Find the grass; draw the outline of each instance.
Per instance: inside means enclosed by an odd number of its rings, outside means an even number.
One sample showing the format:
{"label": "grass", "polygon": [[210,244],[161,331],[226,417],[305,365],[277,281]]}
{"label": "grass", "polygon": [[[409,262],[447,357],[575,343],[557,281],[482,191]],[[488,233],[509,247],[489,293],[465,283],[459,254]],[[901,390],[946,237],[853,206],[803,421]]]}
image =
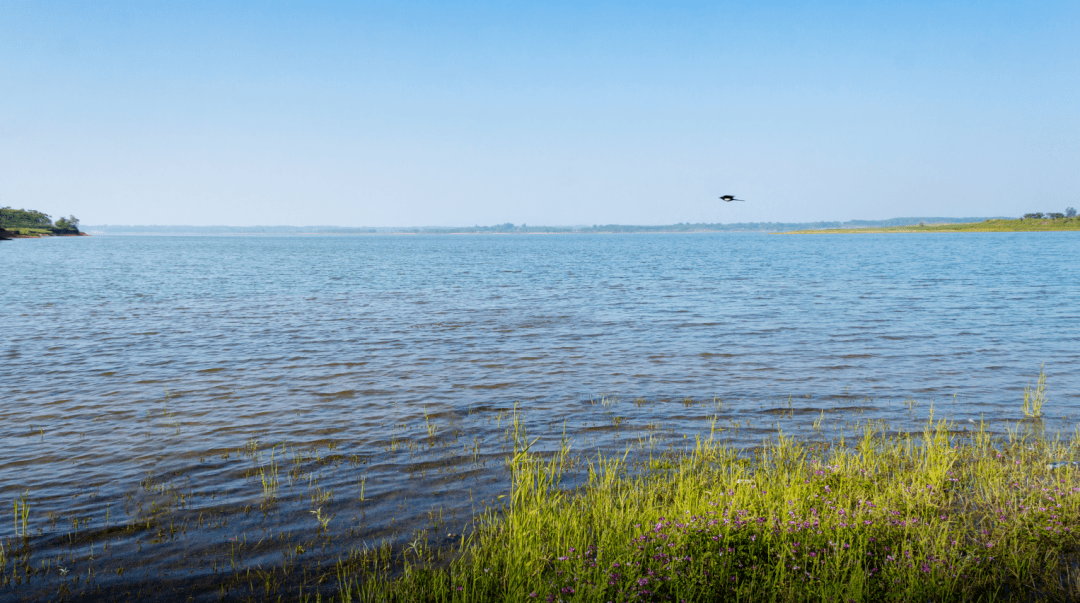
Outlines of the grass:
{"label": "grass", "polygon": [[1080,474],[1058,461],[1075,457],[1078,444],[1040,438],[1037,431],[993,437],[985,429],[959,434],[947,422],[931,420],[921,434],[889,434],[872,425],[862,429],[858,439],[813,443],[780,436],[748,458],[725,446],[703,441],[687,456],[655,459],[645,475],[627,473],[624,458],[596,458],[587,485],[572,493],[559,488],[567,451],[546,458],[529,452],[523,433],[511,463],[513,486],[502,515],[488,514],[453,562],[443,568],[418,558],[394,576],[375,560],[340,562],[337,572],[341,601],[920,601],[1074,600],[1080,593],[1076,528],[1080,519]]}
{"label": "grass", "polygon": [[790,231],[782,234],[840,234],[885,233],[942,232],[1016,232],[1039,231],[1080,231],[1080,218],[1073,218],[1043,219],[1017,219],[1013,220],[991,219],[983,222],[917,225],[889,227],[851,228]]}
{"label": "grass", "polygon": [[[1080,436],[1065,440],[1046,434],[1040,406],[1045,400],[1045,374],[1023,405],[1025,418],[997,436],[983,424],[962,430],[931,415],[920,433],[896,432],[879,420],[836,431],[822,411],[802,438],[777,435],[751,450],[739,450],[709,437],[685,450],[639,456],[571,453],[565,433],[556,451],[537,452],[516,408],[499,412],[496,422],[506,428],[507,447],[495,462],[507,468],[508,488],[466,526],[446,522],[441,512],[409,542],[371,538],[318,483],[320,468],[344,466],[332,442],[323,450],[248,442],[244,447],[218,454],[246,466],[229,471],[250,485],[249,496],[231,499],[218,513],[192,501],[198,494],[149,475],[140,485],[142,501],[115,525],[72,516],[72,532],[48,537],[66,553],[33,536],[30,500],[24,496],[13,502],[14,537],[0,543],[0,594],[32,601],[47,590],[55,599],[162,600],[219,592],[229,600],[438,602],[477,601],[1063,601],[1080,599],[1080,474],[1077,470]],[[175,555],[165,574],[143,581],[137,560],[129,556],[137,544],[137,555]],[[417,419],[418,442],[428,441],[454,428],[434,430],[433,415]],[[199,553],[184,547],[189,534],[213,535],[218,543]],[[449,443],[459,455],[477,454],[474,445]],[[243,523],[248,514],[269,523],[263,531]],[[196,582],[157,583],[194,572]],[[700,404],[680,396],[670,404],[689,407]],[[595,400],[605,408],[618,406],[614,397]],[[365,478],[358,477],[359,500],[365,501]],[[792,400],[776,399],[776,406],[792,408]],[[700,403],[720,409],[721,401]]]}
{"label": "grass", "polygon": [[1046,376],[1041,367],[1036,389],[1033,393],[1028,385],[1025,388],[1022,409],[1025,418],[1034,419],[1042,418],[1042,408],[1046,401],[1045,384],[1046,380]]}
{"label": "grass", "polygon": [[26,228],[12,227],[7,229],[8,231],[13,233],[17,236],[23,237],[52,236],[53,234],[52,229],[36,228]]}
{"label": "grass", "polygon": [[29,507],[24,494],[18,500],[14,501],[15,530],[16,536],[25,538],[28,535],[27,528],[29,513]]}
{"label": "grass", "polygon": [[47,228],[17,227],[6,227],[6,231],[18,238],[30,238],[54,236],[74,236],[84,234],[75,232],[59,231],[55,229]]}

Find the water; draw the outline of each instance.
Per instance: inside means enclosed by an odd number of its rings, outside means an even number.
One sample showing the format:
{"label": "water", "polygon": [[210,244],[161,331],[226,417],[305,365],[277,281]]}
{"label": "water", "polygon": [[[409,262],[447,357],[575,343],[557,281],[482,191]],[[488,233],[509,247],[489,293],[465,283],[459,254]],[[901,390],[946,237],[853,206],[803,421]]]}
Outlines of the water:
{"label": "water", "polygon": [[[807,431],[822,412],[833,426],[881,418],[895,429],[920,428],[930,409],[961,422],[986,418],[997,431],[1019,418],[1022,393],[1044,362],[1049,386],[1048,423],[1071,430],[1080,401],[1080,237],[1073,233],[793,236],[719,233],[684,235],[106,237],[19,240],[1,244],[0,337],[0,504],[27,499],[33,559],[66,564],[67,575],[50,568],[29,585],[0,587],[0,597],[32,597],[33,584],[55,586],[80,571],[101,588],[121,588],[167,574],[193,592],[213,582],[229,555],[223,542],[280,535],[281,542],[306,542],[323,516],[336,538],[303,560],[333,559],[346,549],[387,537],[405,543],[422,527],[436,544],[456,538],[471,515],[507,490],[502,460],[511,445],[506,429],[515,405],[543,450],[555,450],[564,437],[578,450],[635,448],[641,455],[684,447],[696,434],[717,435],[737,446],[754,446],[771,433]],[[257,469],[267,470],[273,445],[281,485],[269,506]],[[278,549],[249,545],[243,563],[280,563]],[[143,578],[93,572],[92,563],[144,568]],[[130,525],[149,518],[151,529],[110,538],[105,524]],[[110,548],[90,562],[88,548],[94,539]],[[162,537],[165,518],[187,529]],[[0,528],[0,540],[15,537],[17,523]],[[72,531],[92,535],[71,545]],[[198,553],[201,565],[177,559]]]}

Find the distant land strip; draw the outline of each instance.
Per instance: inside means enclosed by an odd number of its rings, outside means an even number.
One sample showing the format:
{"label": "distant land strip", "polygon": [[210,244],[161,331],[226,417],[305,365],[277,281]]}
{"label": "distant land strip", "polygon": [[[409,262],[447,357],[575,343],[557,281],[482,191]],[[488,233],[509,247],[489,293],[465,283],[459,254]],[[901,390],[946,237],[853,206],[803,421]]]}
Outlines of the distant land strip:
{"label": "distant land strip", "polygon": [[942,225],[979,222],[987,220],[1009,220],[1009,218],[971,218],[911,217],[880,220],[827,221],[793,223],[773,222],[715,223],[683,223],[653,226],[625,225],[532,226],[507,223],[490,226],[458,227],[352,227],[330,226],[237,226],[83,225],[82,230],[95,234],[124,235],[163,235],[302,234],[527,234],[648,233],[731,232],[845,231],[851,229],[877,229],[913,226],[921,224]]}
{"label": "distant land strip", "polygon": [[962,232],[1023,232],[1046,231],[1080,231],[1080,218],[1074,217],[1052,218],[990,219],[976,222],[952,223],[921,223],[883,227],[873,226],[854,228],[818,228],[784,231],[784,234],[856,234],[879,233],[939,233]]}

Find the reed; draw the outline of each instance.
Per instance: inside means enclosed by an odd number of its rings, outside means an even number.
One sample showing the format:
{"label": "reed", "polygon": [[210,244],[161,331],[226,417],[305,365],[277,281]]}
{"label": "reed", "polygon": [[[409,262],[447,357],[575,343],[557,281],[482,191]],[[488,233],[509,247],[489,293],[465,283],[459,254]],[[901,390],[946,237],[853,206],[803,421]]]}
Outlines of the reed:
{"label": "reed", "polygon": [[429,439],[433,439],[437,434],[438,430],[438,426],[430,420],[429,414],[425,411],[424,415],[426,431]]}
{"label": "reed", "polygon": [[1031,391],[1030,386],[1025,386],[1024,397],[1022,407],[1022,411],[1025,417],[1031,419],[1038,419],[1042,417],[1042,408],[1046,401],[1045,385],[1046,376],[1041,366],[1040,371],[1035,392]]}
{"label": "reed", "polygon": [[30,507],[25,494],[22,494],[13,504],[15,520],[15,534],[17,538],[27,538],[28,534],[27,529]]}
{"label": "reed", "polygon": [[340,601],[918,601],[1074,600],[1080,592],[1075,564],[1080,559],[1076,529],[1080,516],[1080,475],[1066,462],[1077,455],[1077,443],[1036,437],[1033,432],[993,436],[984,428],[962,435],[932,416],[921,434],[889,433],[878,422],[861,427],[857,439],[812,444],[781,435],[749,457],[715,441],[700,441],[690,454],[657,460],[645,474],[628,473],[625,456],[595,458],[589,468],[587,485],[569,493],[560,486],[568,450],[545,456],[533,453],[524,431],[516,434],[511,466],[512,490],[501,513],[490,512],[478,518],[477,529],[462,545],[456,561],[442,568],[415,562],[396,577],[380,571],[339,568]]}
{"label": "reed", "polygon": [[[276,503],[279,484],[279,468],[275,458],[276,446],[271,449],[271,455],[269,465],[265,466],[259,466],[257,452],[253,458],[257,466],[257,475],[259,476],[262,489],[262,501],[261,505],[264,511],[270,508]],[[283,455],[285,454],[285,445],[282,443]]]}

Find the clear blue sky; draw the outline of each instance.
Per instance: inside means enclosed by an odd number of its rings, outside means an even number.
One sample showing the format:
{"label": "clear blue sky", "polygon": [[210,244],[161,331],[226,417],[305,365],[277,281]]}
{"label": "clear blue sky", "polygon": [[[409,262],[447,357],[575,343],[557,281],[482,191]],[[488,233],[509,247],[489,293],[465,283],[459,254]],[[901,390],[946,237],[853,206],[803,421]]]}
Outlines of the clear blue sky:
{"label": "clear blue sky", "polygon": [[[875,219],[903,216],[989,216],[1080,207],[1080,2],[615,2],[483,3],[469,2],[22,2],[0,2],[0,204],[78,216],[87,224],[320,224],[385,226],[520,223],[543,225]],[[726,192],[751,200],[744,204],[718,202]]]}

